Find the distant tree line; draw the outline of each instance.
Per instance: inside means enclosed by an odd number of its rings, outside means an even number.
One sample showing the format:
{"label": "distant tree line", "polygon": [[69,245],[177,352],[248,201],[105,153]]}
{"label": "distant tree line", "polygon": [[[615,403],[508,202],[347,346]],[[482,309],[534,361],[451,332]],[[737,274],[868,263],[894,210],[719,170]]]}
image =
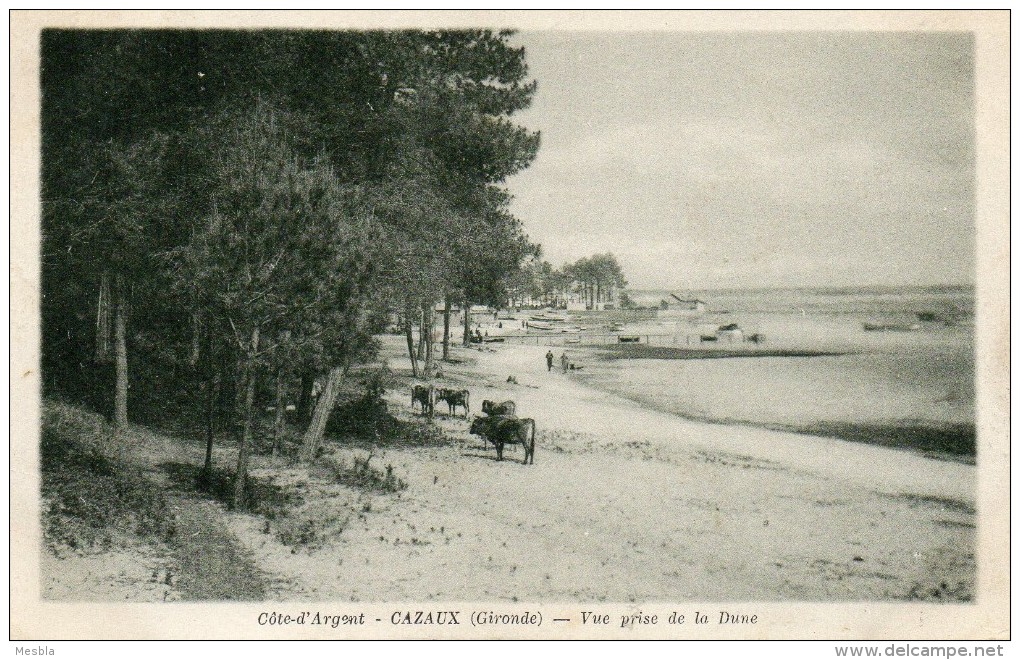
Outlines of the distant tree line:
{"label": "distant tree line", "polygon": [[[293,31],[47,30],[42,35],[42,356],[45,393],[84,399],[110,415],[119,430],[129,422],[184,416],[201,423],[207,437],[206,470],[210,470],[214,436],[229,428],[238,440],[234,504],[243,507],[256,408],[275,403],[274,452],[282,449],[285,401],[295,397],[304,426],[300,456],[313,457],[343,380],[351,366],[370,359],[377,349],[373,337],[397,314],[417,376],[431,377],[435,367],[431,328],[437,303],[502,305],[524,261],[539,254],[509,210],[506,178],[531,164],[540,138],[508,118],[531,103],[537,85],[528,78],[524,50],[509,45],[510,32],[489,30],[338,32]],[[311,388],[317,379],[326,383],[314,407]]]}
{"label": "distant tree line", "polygon": [[622,268],[615,256],[610,253],[604,253],[582,258],[573,263],[567,263],[559,269],[555,268],[547,261],[541,260],[538,256],[530,257],[511,278],[510,293],[511,302],[527,299],[556,307],[565,306],[570,295],[578,295],[586,307],[594,308],[599,303],[614,302],[621,304],[630,300],[621,291],[627,284]]}

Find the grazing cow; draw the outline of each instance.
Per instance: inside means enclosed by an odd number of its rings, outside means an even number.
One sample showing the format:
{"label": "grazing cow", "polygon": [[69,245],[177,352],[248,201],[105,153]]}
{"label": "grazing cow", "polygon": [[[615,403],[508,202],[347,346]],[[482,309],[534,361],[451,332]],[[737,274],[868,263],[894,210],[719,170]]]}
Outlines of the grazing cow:
{"label": "grazing cow", "polygon": [[431,416],[434,411],[435,391],[433,386],[414,385],[412,388],[412,397],[411,401],[412,411],[414,410],[415,403],[421,404],[422,413]]}
{"label": "grazing cow", "polygon": [[516,412],[516,406],[514,401],[510,400],[504,401],[498,404],[489,400],[482,401],[482,412],[487,415],[498,416],[514,416]]}
{"label": "grazing cow", "polygon": [[466,420],[470,409],[469,406],[469,390],[458,390],[443,388],[439,388],[436,392],[436,401],[446,401],[451,415],[455,414],[456,407],[460,406],[464,408],[464,415]]}
{"label": "grazing cow", "polygon": [[496,446],[498,461],[502,460],[504,446],[508,444],[519,444],[524,447],[525,453],[523,463],[527,465],[529,461],[534,464],[536,426],[534,420],[529,418],[519,418],[511,416],[493,416],[491,417],[476,417],[470,428],[470,433],[481,436]]}

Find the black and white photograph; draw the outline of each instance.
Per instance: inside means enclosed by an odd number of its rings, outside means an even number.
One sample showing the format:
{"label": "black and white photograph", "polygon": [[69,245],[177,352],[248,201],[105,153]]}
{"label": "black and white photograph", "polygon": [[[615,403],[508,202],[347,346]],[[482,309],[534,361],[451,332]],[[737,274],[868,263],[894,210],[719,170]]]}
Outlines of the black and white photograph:
{"label": "black and white photograph", "polygon": [[[734,13],[381,13],[377,20],[313,13],[20,13],[26,67],[22,133],[14,127],[12,203],[12,247],[12,566],[30,567],[12,587],[12,638],[123,638],[784,639],[1009,638],[1008,96],[1008,12]],[[103,608],[136,605],[146,632]],[[179,608],[214,605],[228,617],[197,615],[178,621]],[[47,608],[79,615],[44,622],[35,613]]]}

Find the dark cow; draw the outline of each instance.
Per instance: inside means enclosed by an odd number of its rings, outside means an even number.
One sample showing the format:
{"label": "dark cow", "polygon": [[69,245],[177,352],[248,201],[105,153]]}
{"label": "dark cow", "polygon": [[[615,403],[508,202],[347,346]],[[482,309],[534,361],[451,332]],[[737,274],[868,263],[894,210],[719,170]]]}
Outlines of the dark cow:
{"label": "dark cow", "polygon": [[498,404],[489,400],[482,401],[482,412],[487,415],[498,416],[513,416],[516,412],[516,406],[514,401],[510,400],[504,401]]}
{"label": "dark cow", "polygon": [[411,401],[412,411],[414,410],[415,403],[421,404],[422,413],[431,416],[434,411],[435,391],[433,386],[414,385],[412,388],[412,397]]}
{"label": "dark cow", "polygon": [[[514,401],[509,400],[498,403],[488,400],[483,400],[482,405],[482,412],[487,415],[494,416],[515,416],[516,412],[516,405]],[[484,443],[487,449],[488,440],[482,435]]]}
{"label": "dark cow", "polygon": [[458,390],[443,388],[439,388],[436,392],[436,401],[443,401],[447,402],[449,410],[449,414],[454,415],[457,406],[464,407],[464,417],[466,419],[470,410],[469,405],[469,390]]}
{"label": "dark cow", "polygon": [[524,464],[534,464],[536,426],[534,420],[529,418],[519,418],[511,416],[492,416],[490,417],[476,417],[470,428],[470,433],[481,436],[496,446],[498,460],[502,460],[504,446],[508,444],[521,444],[525,449]]}

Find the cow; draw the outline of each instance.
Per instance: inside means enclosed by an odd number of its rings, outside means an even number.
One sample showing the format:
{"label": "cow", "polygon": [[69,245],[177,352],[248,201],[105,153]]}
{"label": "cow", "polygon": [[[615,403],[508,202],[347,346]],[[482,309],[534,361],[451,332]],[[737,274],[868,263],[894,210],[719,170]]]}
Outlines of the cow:
{"label": "cow", "polygon": [[514,416],[516,412],[516,406],[514,401],[509,400],[498,403],[485,399],[482,403],[482,412],[487,415],[498,416]]}
{"label": "cow", "polygon": [[411,402],[412,412],[416,403],[421,404],[422,413],[431,416],[434,411],[435,389],[430,385],[426,386],[420,385],[414,385],[412,388],[412,395]]}
{"label": "cow", "polygon": [[470,428],[470,433],[481,436],[496,446],[497,454],[497,460],[502,461],[503,449],[506,444],[521,444],[524,448],[525,453],[523,464],[534,463],[536,425],[533,419],[508,416],[491,416],[489,417],[476,417]]}
{"label": "cow", "polygon": [[469,390],[457,390],[445,388],[439,388],[436,392],[436,401],[443,401],[447,402],[449,410],[449,414],[455,414],[456,407],[460,406],[464,408],[464,416],[466,420],[470,411],[469,404]]}

